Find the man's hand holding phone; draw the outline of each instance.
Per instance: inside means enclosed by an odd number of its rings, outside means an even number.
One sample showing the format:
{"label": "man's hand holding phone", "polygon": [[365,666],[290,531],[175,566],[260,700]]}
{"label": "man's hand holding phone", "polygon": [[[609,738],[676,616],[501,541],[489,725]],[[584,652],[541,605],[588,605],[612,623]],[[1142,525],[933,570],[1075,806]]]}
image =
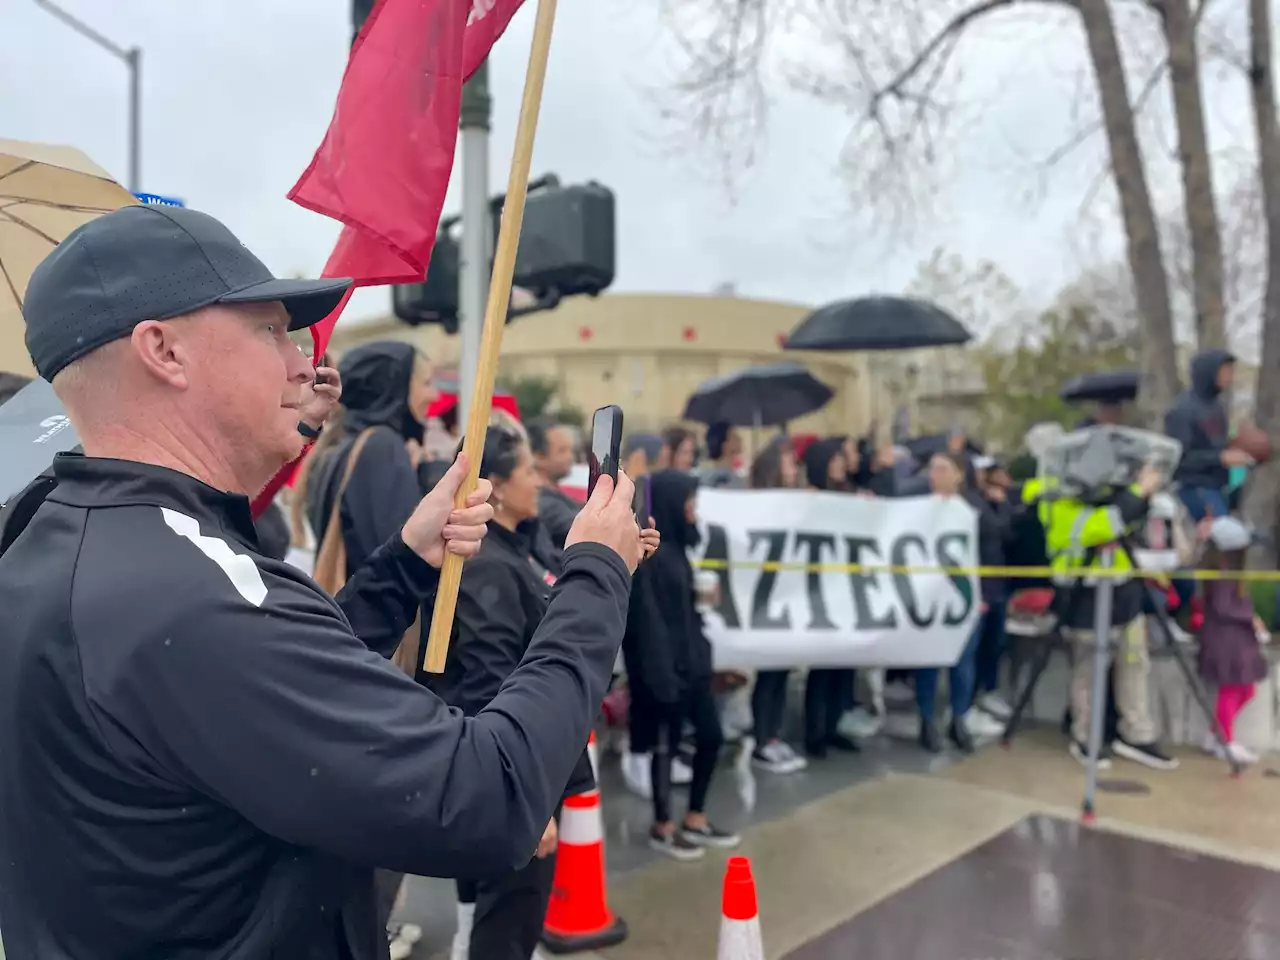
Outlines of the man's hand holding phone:
{"label": "man's hand holding phone", "polygon": [[616,485],[607,473],[600,476],[591,495],[571,526],[565,541],[566,549],[576,543],[593,542],[609,547],[621,557],[630,572],[634,573],[643,555],[644,547],[633,509],[634,483],[619,469]]}

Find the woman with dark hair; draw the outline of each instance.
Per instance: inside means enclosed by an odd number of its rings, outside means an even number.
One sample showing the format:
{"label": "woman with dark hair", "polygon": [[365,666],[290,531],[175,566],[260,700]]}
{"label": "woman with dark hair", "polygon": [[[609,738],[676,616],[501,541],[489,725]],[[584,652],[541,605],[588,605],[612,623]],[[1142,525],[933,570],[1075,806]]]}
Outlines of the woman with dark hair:
{"label": "woman with dark hair", "polygon": [[[807,767],[807,761],[796,753],[781,737],[786,707],[786,699],[789,670],[762,670],[757,672],[751,700],[755,746],[752,755],[753,765],[770,772],[782,774],[794,773]],[[749,472],[749,484],[752,489],[794,489],[798,484],[798,465],[789,440],[785,435],[773,438],[752,462]]]}
{"label": "woman with dark hair", "polygon": [[662,432],[662,444],[656,462],[656,467],[662,469],[692,470],[696,462],[697,444],[694,434],[683,427],[672,426]]}
{"label": "woman with dark hair", "polygon": [[[838,726],[843,713],[853,705],[855,670],[843,668],[814,668],[809,670],[805,688],[805,748],[811,757],[823,759],[830,748],[848,752],[858,752],[860,748],[856,742],[839,732]],[[809,487],[815,490],[850,491],[850,465],[845,452],[847,437],[830,437],[815,442],[806,449],[803,459]]]}
{"label": "woman with dark hair", "polygon": [[[724,736],[712,690],[712,655],[695,602],[693,570],[687,553],[701,539],[696,524],[697,478],[686,472],[667,468],[650,477],[653,520],[666,546],[640,566],[634,579],[627,634],[628,664],[636,664],[635,676],[629,675],[633,704],[657,719],[651,774],[654,821],[650,830],[650,846],[680,861],[703,857],[703,847],[735,847],[740,838],[710,824],[705,813],[706,799]],[[677,827],[671,812],[671,766],[686,721],[693,727],[695,746],[687,812]]]}
{"label": "woman with dark hair", "polygon": [[[965,718],[973,704],[976,673],[976,654],[982,631],[981,617],[955,666],[949,669],[948,679],[952,713],[947,735],[962,752],[971,753],[976,748]],[[960,455],[947,451],[933,453],[928,469],[930,488],[933,496],[965,498],[979,513],[979,538],[993,535],[991,525],[994,521],[982,507],[980,496],[968,497],[965,493],[966,462]],[[915,689],[920,718],[920,745],[929,751],[937,754],[943,748],[935,722],[935,706],[940,669],[936,668],[922,668],[915,671]]]}
{"label": "woman with dark hair", "polygon": [[[492,424],[487,433],[478,476],[492,481],[494,514],[479,554],[465,565],[459,591],[454,626],[444,673],[433,676],[420,674],[420,678],[446,702],[472,717],[483,709],[518,665],[545,612],[559,568],[559,557],[545,539],[535,535],[541,482],[528,444],[520,432]],[[526,866],[502,877],[458,881],[459,927],[455,944],[469,944],[469,960],[528,960],[538,942],[553,879],[557,833],[553,818]],[[583,752],[563,795],[577,794],[595,786],[585,743]]]}

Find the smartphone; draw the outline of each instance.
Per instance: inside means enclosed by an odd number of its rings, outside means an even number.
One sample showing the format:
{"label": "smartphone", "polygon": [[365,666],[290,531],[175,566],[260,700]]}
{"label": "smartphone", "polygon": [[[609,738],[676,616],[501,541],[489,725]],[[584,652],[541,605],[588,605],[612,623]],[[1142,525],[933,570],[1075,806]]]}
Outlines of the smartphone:
{"label": "smartphone", "polygon": [[588,498],[591,494],[598,480],[601,475],[609,475],[616,483],[620,462],[620,455],[623,425],[623,411],[619,406],[610,405],[595,410],[592,420],[591,439],[588,457],[589,478],[588,483]]}
{"label": "smartphone", "polygon": [[641,529],[647,528],[649,519],[652,515],[652,498],[651,481],[648,475],[638,477],[634,479],[635,493],[633,500],[633,508],[638,523]]}

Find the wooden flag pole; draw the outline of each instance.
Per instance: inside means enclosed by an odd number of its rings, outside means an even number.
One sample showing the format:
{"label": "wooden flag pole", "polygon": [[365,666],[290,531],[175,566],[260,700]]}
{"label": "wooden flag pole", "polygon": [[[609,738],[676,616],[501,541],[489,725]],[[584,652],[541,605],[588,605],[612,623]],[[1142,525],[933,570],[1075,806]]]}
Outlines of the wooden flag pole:
{"label": "wooden flag pole", "polygon": [[[526,199],[535,136],[548,61],[557,0],[538,0],[526,80],[519,114],[508,183],[496,245],[480,349],[463,446],[468,464],[468,476],[459,491],[455,504],[461,508],[476,485],[491,411],[492,397],[509,305],[514,270]],[[424,669],[431,674],[444,672],[463,567],[461,558],[446,552],[440,575],[424,660]]]}

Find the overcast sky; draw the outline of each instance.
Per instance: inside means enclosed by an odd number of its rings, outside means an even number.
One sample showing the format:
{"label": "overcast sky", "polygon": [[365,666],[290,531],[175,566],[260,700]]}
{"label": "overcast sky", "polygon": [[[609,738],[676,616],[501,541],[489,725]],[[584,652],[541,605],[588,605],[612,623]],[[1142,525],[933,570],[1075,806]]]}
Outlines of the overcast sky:
{"label": "overcast sky", "polygon": [[[767,152],[733,198],[720,186],[708,158],[691,149],[675,155],[658,136],[657,112],[646,88],[661,81],[674,59],[653,0],[561,0],[533,170],[554,171],[568,182],[597,178],[617,191],[620,222],[618,290],[704,292],[729,281],[744,295],[812,302],[874,290],[900,290],[932,248],[943,245],[973,259],[990,258],[1032,291],[1048,291],[1078,270],[1080,247],[1116,250],[1119,236],[1110,222],[1078,243],[1077,207],[1098,161],[1088,150],[1060,171],[1039,203],[1026,202],[1031,159],[1048,153],[1070,133],[1072,76],[1082,42],[1069,25],[998,25],[965,47],[966,80],[989,107],[956,152],[940,213],[907,244],[891,248],[851,213],[833,168],[850,123],[842,113],[781,91],[775,100]],[[338,231],[332,223],[284,199],[324,133],[347,52],[349,13],[347,0],[226,0],[199,4],[154,0],[114,3],[62,0],[64,6],[122,45],[143,47],[143,189],[173,195],[222,219],[277,272],[320,270]],[[28,0],[0,0],[0,136],[75,144],[120,178],[126,177],[126,69]],[[496,100],[491,179],[496,191],[504,184],[534,10],[530,2],[495,50],[491,80]],[[1235,79],[1209,80],[1208,93],[1218,145],[1248,136],[1247,104]],[[351,306],[353,315],[386,313],[386,292],[370,290]],[[1166,163],[1155,174],[1157,192],[1168,197],[1176,184]],[[446,211],[456,208],[456,181]]]}

